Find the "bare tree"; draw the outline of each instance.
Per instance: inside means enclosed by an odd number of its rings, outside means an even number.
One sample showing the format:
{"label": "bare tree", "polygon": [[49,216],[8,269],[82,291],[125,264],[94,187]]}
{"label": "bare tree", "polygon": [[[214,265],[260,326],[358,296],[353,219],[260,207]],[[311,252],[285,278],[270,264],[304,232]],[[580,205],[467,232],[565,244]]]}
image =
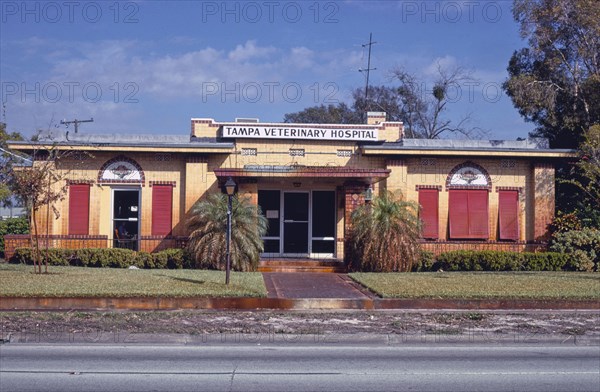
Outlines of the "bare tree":
{"label": "bare tree", "polygon": [[[55,204],[65,199],[67,188],[67,179],[71,171],[60,167],[60,163],[66,159],[70,159],[73,152],[60,149],[58,144],[50,140],[40,140],[38,135],[36,144],[32,144],[31,159],[21,160],[19,164],[8,165],[6,176],[8,185],[13,194],[22,201],[30,213],[32,228],[31,245],[33,253],[34,267],[36,273],[42,273],[42,253],[40,249],[40,232],[38,226],[39,211],[46,207],[46,236],[49,237],[49,230],[50,212],[54,214],[55,220],[61,216]],[[45,272],[48,273],[48,258],[49,238],[46,238],[46,254],[44,258]]]}
{"label": "bare tree", "polygon": [[485,133],[481,128],[468,126],[472,118],[470,113],[461,117],[458,121],[454,122],[445,116],[449,102],[449,93],[451,89],[460,87],[470,83],[475,83],[476,79],[465,68],[458,67],[447,69],[437,64],[437,75],[431,90],[426,88],[426,83],[418,78],[415,74],[409,72],[402,68],[397,68],[392,71],[391,79],[399,82],[398,92],[403,121],[406,126],[407,137],[416,138],[436,139],[448,134],[461,135],[467,138],[474,139],[482,137]]}

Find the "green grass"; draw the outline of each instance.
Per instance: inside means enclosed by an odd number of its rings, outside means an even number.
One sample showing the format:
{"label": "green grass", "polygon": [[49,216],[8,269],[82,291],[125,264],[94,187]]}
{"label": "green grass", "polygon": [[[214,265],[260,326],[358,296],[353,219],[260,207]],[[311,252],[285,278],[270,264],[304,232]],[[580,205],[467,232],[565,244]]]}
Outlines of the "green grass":
{"label": "green grass", "polygon": [[193,270],[138,270],[103,268],[65,267],[51,266],[48,274],[34,274],[33,266],[0,264],[0,296],[35,297],[194,297],[234,297],[238,296],[265,297],[267,293],[261,273],[244,273],[232,272],[229,287],[225,285],[225,273],[221,271]]}
{"label": "green grass", "polygon": [[561,272],[446,272],[442,273],[434,272],[432,273],[355,273],[349,274],[353,279],[385,298],[442,298],[475,299],[503,298],[516,299],[600,299],[600,274],[596,273]]}

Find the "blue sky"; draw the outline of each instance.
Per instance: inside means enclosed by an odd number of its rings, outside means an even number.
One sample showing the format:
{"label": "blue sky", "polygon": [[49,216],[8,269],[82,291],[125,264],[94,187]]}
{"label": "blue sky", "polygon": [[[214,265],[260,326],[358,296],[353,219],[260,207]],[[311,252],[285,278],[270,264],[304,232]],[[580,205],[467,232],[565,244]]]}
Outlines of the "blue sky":
{"label": "blue sky", "polygon": [[456,119],[471,112],[471,125],[484,128],[493,139],[513,139],[526,136],[533,126],[524,122],[499,86],[507,78],[506,67],[513,51],[524,46],[511,13],[510,1],[340,1],[336,2],[292,1],[222,2],[201,1],[70,2],[0,1],[0,77],[3,108],[1,119],[11,129],[29,135],[38,129],[59,126],[60,120],[95,118],[93,123],[82,125],[80,131],[94,133],[187,134],[191,117],[207,117],[229,122],[237,117],[256,117],[263,121],[282,121],[284,114],[322,103],[349,102],[352,89],[365,86],[364,76],[357,69],[367,67],[367,53],[363,45],[373,33],[373,39],[371,85],[395,85],[389,77],[392,69],[402,67],[422,78],[425,88],[431,87],[437,63],[447,67],[462,67],[473,72],[479,84],[460,86],[455,91],[447,115]]}

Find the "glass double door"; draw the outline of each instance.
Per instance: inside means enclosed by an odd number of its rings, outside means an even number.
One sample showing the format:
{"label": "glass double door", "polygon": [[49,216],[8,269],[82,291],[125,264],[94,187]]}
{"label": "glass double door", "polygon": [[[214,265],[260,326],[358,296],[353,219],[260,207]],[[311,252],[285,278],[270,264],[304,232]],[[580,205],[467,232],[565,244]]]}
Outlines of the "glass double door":
{"label": "glass double door", "polygon": [[318,256],[323,257],[333,257],[335,252],[335,191],[297,191],[259,190],[258,195],[258,201],[263,213],[269,221],[269,229],[264,239],[266,255],[298,257]]}

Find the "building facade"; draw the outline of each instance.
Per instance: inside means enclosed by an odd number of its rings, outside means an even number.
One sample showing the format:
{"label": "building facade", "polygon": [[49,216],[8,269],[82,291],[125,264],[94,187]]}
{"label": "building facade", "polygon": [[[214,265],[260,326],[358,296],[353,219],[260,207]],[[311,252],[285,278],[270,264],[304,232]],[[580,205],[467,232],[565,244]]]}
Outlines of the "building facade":
{"label": "building facade", "polygon": [[236,182],[239,195],[260,206],[270,225],[265,239],[265,257],[294,257],[344,259],[353,211],[372,195],[388,190],[420,204],[420,217],[423,222],[422,239],[425,248],[436,253],[454,249],[485,249],[534,250],[546,238],[548,225],[554,216],[554,166],[557,161],[574,155],[571,150],[551,150],[540,140],[505,141],[491,140],[428,140],[403,138],[403,123],[385,121],[385,113],[371,112],[365,125],[261,123],[252,119],[239,119],[234,122],[217,122],[212,119],[198,118],[191,119],[191,135],[95,135],[56,133],[46,142],[11,142],[11,148],[26,152],[52,147],[69,153],[57,165],[67,186],[64,200],[58,203],[59,217],[46,223],[41,212],[39,227],[49,227],[49,237],[58,241],[77,240],[78,246],[92,240],[95,246],[122,247],[150,251],[183,244],[188,233],[186,219],[195,203],[210,193],[222,191],[224,182],[230,177]]}

